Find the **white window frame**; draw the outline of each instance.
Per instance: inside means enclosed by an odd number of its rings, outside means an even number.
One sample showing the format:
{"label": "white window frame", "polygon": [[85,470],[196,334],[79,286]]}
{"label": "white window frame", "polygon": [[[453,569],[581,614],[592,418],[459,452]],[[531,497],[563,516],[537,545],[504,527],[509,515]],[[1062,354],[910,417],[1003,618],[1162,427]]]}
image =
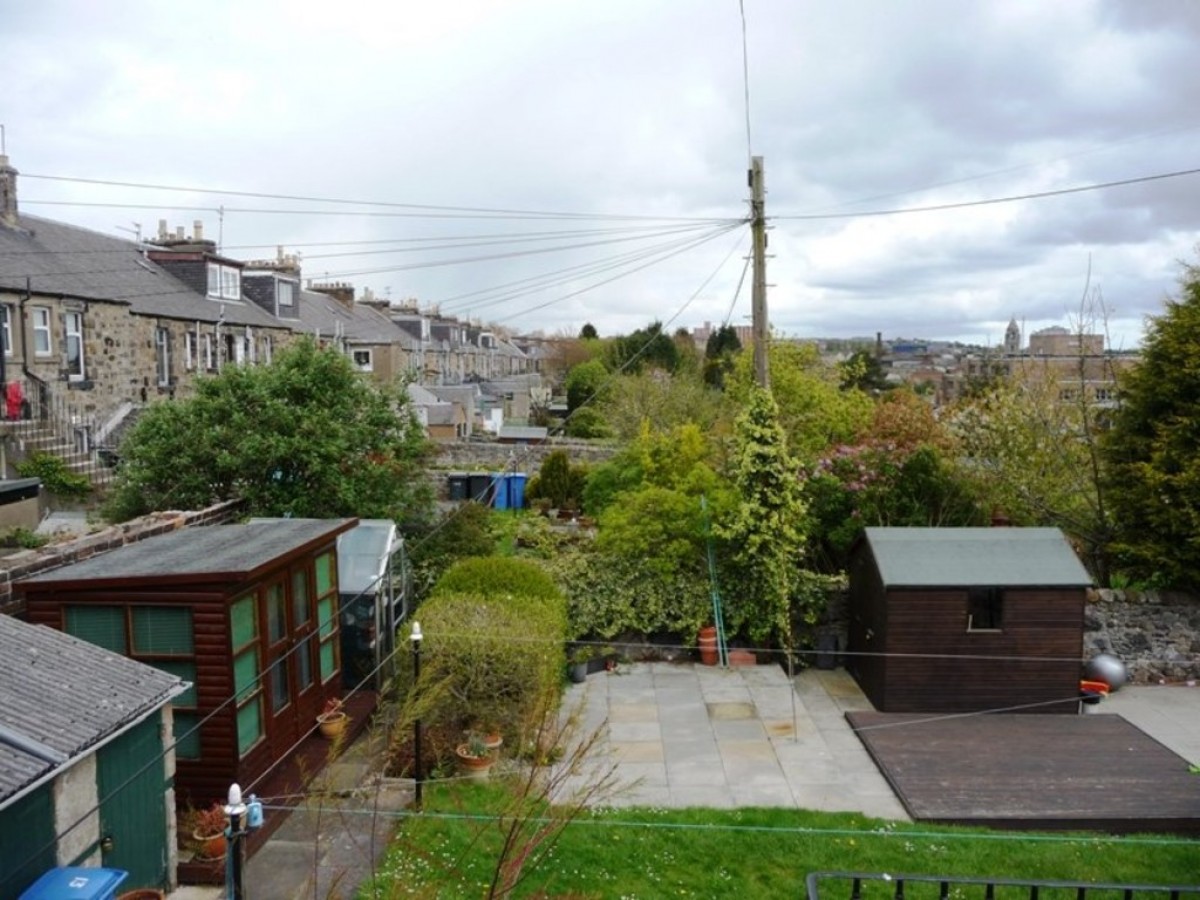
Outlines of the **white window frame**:
{"label": "white window frame", "polygon": [[271,335],[267,334],[262,336],[262,351],[259,357],[263,365],[270,365],[273,360],[273,339]]}
{"label": "white window frame", "polygon": [[257,357],[253,331],[250,326],[246,326],[244,334],[242,353],[242,357],[243,361],[251,365],[256,362]]}
{"label": "white window frame", "polygon": [[203,369],[210,372],[216,368],[216,360],[214,352],[213,334],[202,334],[201,349],[202,353]]}
{"label": "white window frame", "polygon": [[[373,372],[373,351],[369,348],[357,348],[349,350],[352,363],[357,372]],[[360,362],[359,355],[365,355],[365,359]]]}
{"label": "white window frame", "polygon": [[47,357],[53,355],[53,349],[51,323],[51,311],[49,307],[34,306],[32,310],[32,315],[34,342],[34,354],[38,357]]}
{"label": "white window frame", "polygon": [[197,335],[190,330],[185,332],[184,353],[184,365],[185,371],[194,371],[197,358]]}
{"label": "white window frame", "polygon": [[220,299],[241,300],[241,272],[238,268],[214,262],[207,262],[207,296]]}
{"label": "white window frame", "polygon": [[[63,314],[64,334],[64,346],[66,353],[68,376],[68,382],[79,382],[86,380],[86,362],[84,344],[84,324],[83,313],[79,311],[68,311]],[[78,359],[77,370],[72,370],[70,359],[70,348],[73,340],[78,342]]]}
{"label": "white window frame", "polygon": [[241,298],[240,283],[240,271],[234,267],[226,266],[222,266],[220,270],[221,278],[221,297],[224,299],[231,299],[236,300]]}
{"label": "white window frame", "polygon": [[12,356],[12,340],[11,327],[13,307],[8,304],[0,304],[0,340],[2,340],[3,352],[5,356]]}
{"label": "white window frame", "polygon": [[291,308],[295,306],[295,299],[297,286],[295,282],[281,279],[277,279],[277,289],[276,293],[278,305],[281,307]]}
{"label": "white window frame", "polygon": [[159,387],[169,387],[171,380],[170,337],[169,328],[158,326],[155,330],[155,350],[157,383]]}

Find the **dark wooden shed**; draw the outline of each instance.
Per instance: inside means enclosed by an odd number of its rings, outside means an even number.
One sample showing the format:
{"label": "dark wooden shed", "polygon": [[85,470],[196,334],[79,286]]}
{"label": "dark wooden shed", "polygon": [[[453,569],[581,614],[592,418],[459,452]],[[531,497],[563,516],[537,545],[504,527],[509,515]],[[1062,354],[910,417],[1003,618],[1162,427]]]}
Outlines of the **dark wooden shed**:
{"label": "dark wooden shed", "polygon": [[285,519],[251,524],[198,527],[161,535],[22,581],[14,587],[24,595],[28,618],[176,675],[195,686],[173,702],[179,802],[202,807],[225,797],[231,782],[247,787],[293,750],[329,698],[342,694],[339,641],[337,537],[355,525],[357,519],[321,520]]}
{"label": "dark wooden shed", "polygon": [[1055,528],[868,528],[852,550],[850,566],[850,615],[847,666],[877,710],[888,712],[961,712],[1018,707],[1025,712],[1075,713],[1078,709],[1085,597],[1091,580],[1061,531]]}

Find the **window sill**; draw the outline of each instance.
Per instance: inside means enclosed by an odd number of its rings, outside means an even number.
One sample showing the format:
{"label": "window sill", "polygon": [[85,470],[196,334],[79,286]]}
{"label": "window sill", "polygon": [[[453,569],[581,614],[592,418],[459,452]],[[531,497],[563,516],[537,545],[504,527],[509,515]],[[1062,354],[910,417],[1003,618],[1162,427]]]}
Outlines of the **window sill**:
{"label": "window sill", "polygon": [[78,380],[68,380],[68,390],[79,390],[88,391],[93,390],[95,386],[93,381],[89,379],[80,379]]}

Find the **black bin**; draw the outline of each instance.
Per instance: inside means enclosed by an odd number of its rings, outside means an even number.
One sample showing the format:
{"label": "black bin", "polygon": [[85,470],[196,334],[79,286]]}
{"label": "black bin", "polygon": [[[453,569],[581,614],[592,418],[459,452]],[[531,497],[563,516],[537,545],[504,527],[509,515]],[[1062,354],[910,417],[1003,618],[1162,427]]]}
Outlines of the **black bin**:
{"label": "black bin", "polygon": [[468,499],[469,491],[469,476],[465,473],[452,473],[448,475],[448,496],[451,501],[464,501]]}
{"label": "black bin", "polygon": [[492,476],[487,473],[474,473],[469,475],[468,499],[486,505],[490,505],[492,496]]}

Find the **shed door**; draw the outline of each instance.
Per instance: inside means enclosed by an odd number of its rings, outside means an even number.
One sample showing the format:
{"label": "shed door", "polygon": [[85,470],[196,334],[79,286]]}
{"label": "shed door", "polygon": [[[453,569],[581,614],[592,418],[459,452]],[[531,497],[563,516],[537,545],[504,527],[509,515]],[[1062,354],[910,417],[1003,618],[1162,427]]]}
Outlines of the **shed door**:
{"label": "shed door", "polygon": [[17,900],[23,890],[56,865],[56,841],[51,786],[45,785],[0,812],[0,900]]}
{"label": "shed door", "polygon": [[101,838],[111,838],[110,849],[102,851],[102,865],[130,872],[124,887],[158,887],[167,884],[167,840],[163,748],[160,731],[161,713],[152,716],[97,752],[97,785],[100,801]]}

